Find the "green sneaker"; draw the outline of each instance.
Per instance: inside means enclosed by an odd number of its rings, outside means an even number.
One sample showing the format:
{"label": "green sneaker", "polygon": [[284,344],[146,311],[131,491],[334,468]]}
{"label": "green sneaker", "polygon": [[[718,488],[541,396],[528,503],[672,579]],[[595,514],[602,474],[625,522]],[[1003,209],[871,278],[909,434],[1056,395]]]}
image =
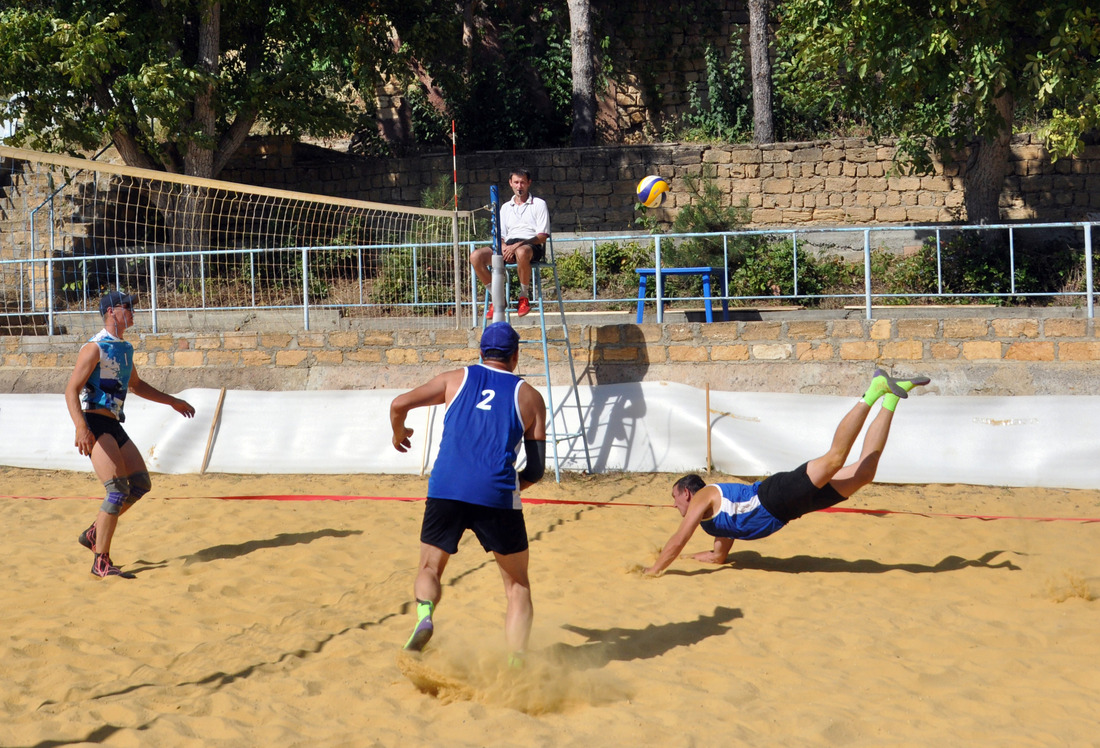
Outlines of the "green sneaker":
{"label": "green sneaker", "polygon": [[892,394],[900,399],[908,398],[908,392],[892,377],[886,372],[880,369],[876,369],[869,387],[862,399],[868,406],[872,406],[877,400],[887,394]]}
{"label": "green sneaker", "polygon": [[417,600],[417,610],[418,620],[415,629],[403,649],[410,651],[422,651],[434,633],[434,627],[431,616],[434,610],[434,604],[429,601],[423,601]]}
{"label": "green sneaker", "polygon": [[[906,396],[914,387],[927,385],[931,381],[929,377],[925,376],[917,376],[904,380],[895,380],[897,385],[906,392]],[[893,412],[898,404],[900,398],[891,391],[883,397],[882,407]]]}

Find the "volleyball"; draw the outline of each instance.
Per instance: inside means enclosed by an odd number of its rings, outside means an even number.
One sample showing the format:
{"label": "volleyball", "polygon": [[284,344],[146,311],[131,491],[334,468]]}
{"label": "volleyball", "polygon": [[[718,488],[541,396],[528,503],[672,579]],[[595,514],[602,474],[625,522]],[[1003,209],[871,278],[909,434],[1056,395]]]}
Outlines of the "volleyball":
{"label": "volleyball", "polygon": [[665,200],[666,194],[669,190],[669,185],[663,178],[653,175],[645,177],[638,183],[636,192],[638,201],[647,208],[655,208],[660,206]]}

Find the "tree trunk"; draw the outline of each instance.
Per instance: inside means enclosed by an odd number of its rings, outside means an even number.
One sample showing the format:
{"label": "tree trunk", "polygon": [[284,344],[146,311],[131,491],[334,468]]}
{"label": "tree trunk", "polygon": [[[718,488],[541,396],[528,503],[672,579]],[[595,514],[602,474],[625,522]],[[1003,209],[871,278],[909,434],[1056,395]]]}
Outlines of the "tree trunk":
{"label": "tree trunk", "polygon": [[757,144],[769,144],[775,141],[774,123],[772,68],[769,50],[768,31],[768,17],[770,0],[749,0],[749,38],[754,122],[753,141]]}
{"label": "tree trunk", "polygon": [[994,224],[1000,222],[999,202],[1006,176],[1015,102],[1010,94],[1004,93],[993,102],[1004,122],[994,139],[977,138],[972,146],[963,179],[965,205],[967,222],[973,224]]}
{"label": "tree trunk", "polygon": [[[219,69],[220,45],[220,17],[221,5],[219,0],[202,0],[199,5],[198,68],[209,78],[195,96],[192,115],[199,136],[184,143],[183,158],[185,175],[209,179],[213,177],[215,149],[217,142],[214,102],[214,81]],[[209,249],[211,217],[208,208],[208,188],[184,186],[176,202],[176,220],[169,219],[174,228],[173,243],[184,252]],[[186,254],[176,258],[172,279],[176,285],[183,284],[191,286],[200,275],[201,260],[199,254]]]}
{"label": "tree trunk", "polygon": [[590,0],[567,0],[571,30],[573,126],[572,143],[574,147],[587,147],[595,144],[596,128],[595,61],[593,38],[591,23]]}

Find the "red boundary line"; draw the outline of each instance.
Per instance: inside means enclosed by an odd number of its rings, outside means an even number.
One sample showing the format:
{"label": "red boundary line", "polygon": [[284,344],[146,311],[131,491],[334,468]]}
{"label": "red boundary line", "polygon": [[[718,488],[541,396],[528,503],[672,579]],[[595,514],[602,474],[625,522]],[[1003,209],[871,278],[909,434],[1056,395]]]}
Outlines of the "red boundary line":
{"label": "red boundary line", "polygon": [[[829,513],[850,513],[876,516],[901,515],[963,519],[977,519],[985,521],[1010,519],[1043,522],[1063,521],[1085,523],[1100,523],[1100,518],[1060,517],[1026,517],[1006,515],[961,514],[839,507],[830,507],[818,511]],[[221,500],[242,501],[270,500],[275,501],[354,501],[358,500],[415,502],[424,500],[424,497],[390,497],[368,496],[326,495],[246,495],[242,496],[190,497]],[[654,508],[668,508],[669,504],[656,504],[616,502],[598,502],[579,500],[533,499],[523,499],[523,504],[574,505]],[[95,497],[36,497],[0,496],[3,499],[26,499],[49,500],[72,499],[99,500]],[[164,497],[172,500],[176,497]]]}

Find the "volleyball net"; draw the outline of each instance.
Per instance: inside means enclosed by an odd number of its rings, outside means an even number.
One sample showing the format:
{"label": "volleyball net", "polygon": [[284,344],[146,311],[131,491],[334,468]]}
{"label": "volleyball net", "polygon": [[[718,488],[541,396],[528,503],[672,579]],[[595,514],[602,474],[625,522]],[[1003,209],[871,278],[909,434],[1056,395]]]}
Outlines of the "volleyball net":
{"label": "volleyball net", "polygon": [[98,298],[110,289],[138,295],[138,315],[149,315],[145,329],[238,327],[252,310],[280,311],[281,329],[323,327],[345,317],[367,317],[374,323],[394,317],[428,327],[455,327],[464,323],[462,306],[472,299],[467,259],[476,231],[473,213],[402,206],[265,188],[140,169],[127,166],[0,146],[0,334],[82,334],[99,330]]}

